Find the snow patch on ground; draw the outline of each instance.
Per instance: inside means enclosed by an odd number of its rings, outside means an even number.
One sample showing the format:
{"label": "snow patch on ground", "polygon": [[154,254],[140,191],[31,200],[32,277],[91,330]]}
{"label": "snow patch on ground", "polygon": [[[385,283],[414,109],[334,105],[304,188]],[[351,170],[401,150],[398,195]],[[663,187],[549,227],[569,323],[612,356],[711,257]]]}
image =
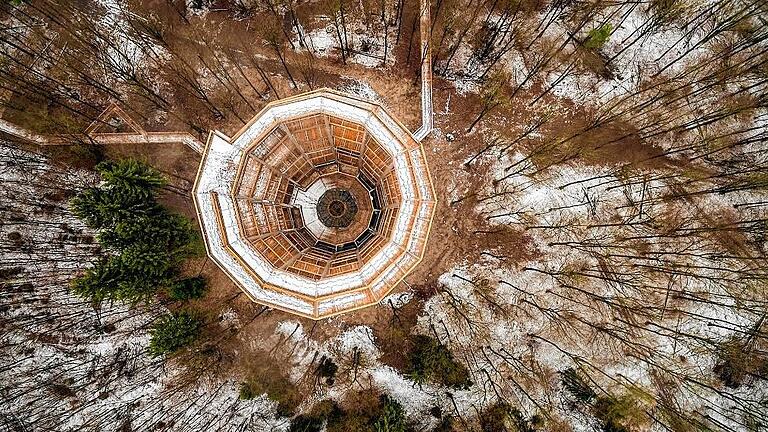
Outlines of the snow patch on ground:
{"label": "snow patch on ground", "polygon": [[[616,97],[627,95],[638,89],[642,81],[653,73],[660,72],[670,75],[676,74],[705,57],[710,50],[704,45],[688,50],[698,44],[701,32],[694,32],[692,38],[685,35],[683,31],[671,26],[660,28],[643,8],[634,7],[623,21],[619,23],[621,15],[613,15],[614,28],[607,43],[600,50],[605,58],[611,59],[610,68],[615,71],[613,79],[602,78],[590,72],[569,71],[561,81],[555,83],[565,69],[560,69],[546,74],[547,86],[556,85],[551,92],[556,95],[584,103],[602,104]],[[595,20],[595,28],[602,20],[602,16]],[[606,13],[613,12],[613,8],[609,8]],[[593,27],[586,26],[587,31]]]}
{"label": "snow patch on ground", "polygon": [[[350,31],[346,32],[351,51],[347,53],[347,61],[369,68],[378,68],[384,66],[385,47],[383,43],[384,37],[383,30],[380,34],[370,35],[364,35],[365,29],[361,27],[362,32]],[[341,58],[340,45],[337,33],[333,24],[328,24],[324,27],[317,28],[307,32],[303,27],[299,28],[292,40],[293,45],[297,47],[297,51],[302,51],[308,48],[313,54],[322,57],[335,55]],[[388,37],[387,58],[387,65],[394,64],[395,58],[392,49],[397,34],[390,30]],[[322,23],[331,19],[326,17],[319,17]],[[302,47],[301,35],[308,47]],[[367,53],[362,51],[363,46],[368,47]]]}
{"label": "snow patch on ground", "polygon": [[103,59],[108,66],[108,70],[115,71],[120,71],[119,75],[130,75],[154,59],[168,59],[171,55],[160,46],[146,40],[138,42],[131,33],[131,27],[124,17],[126,6],[121,0],[95,0],[105,11],[104,15],[100,17],[98,23],[111,43],[106,46],[106,54]]}
{"label": "snow patch on ground", "polygon": [[339,88],[339,90],[359,97],[363,99],[386,107],[385,100],[373,89],[369,83],[368,83],[350,78],[351,82],[345,84]]}
{"label": "snow patch on ground", "polygon": [[413,299],[414,295],[413,291],[405,291],[407,292],[392,293],[383,298],[379,305],[388,307],[392,307],[398,309],[406,305]]}

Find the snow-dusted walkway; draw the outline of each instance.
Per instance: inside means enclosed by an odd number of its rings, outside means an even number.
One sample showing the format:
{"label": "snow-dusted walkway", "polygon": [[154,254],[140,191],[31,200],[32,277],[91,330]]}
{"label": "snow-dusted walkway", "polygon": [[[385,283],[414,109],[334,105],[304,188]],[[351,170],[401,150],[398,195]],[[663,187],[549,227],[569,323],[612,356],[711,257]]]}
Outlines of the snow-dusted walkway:
{"label": "snow-dusted walkway", "polygon": [[421,62],[421,100],[422,124],[418,130],[414,132],[414,137],[419,141],[423,140],[433,129],[432,81],[432,68],[431,55],[430,32],[431,27],[430,4],[429,0],[421,0],[420,13],[420,36],[422,57]]}

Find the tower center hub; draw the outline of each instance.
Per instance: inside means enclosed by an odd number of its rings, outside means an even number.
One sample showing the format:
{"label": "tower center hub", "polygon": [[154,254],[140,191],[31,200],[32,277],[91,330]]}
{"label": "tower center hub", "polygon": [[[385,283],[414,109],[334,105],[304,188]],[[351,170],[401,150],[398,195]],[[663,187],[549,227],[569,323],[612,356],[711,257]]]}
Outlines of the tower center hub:
{"label": "tower center hub", "polygon": [[327,227],[340,228],[348,227],[353,222],[358,211],[357,204],[354,197],[348,190],[340,188],[335,188],[325,191],[318,201],[316,208],[319,220]]}

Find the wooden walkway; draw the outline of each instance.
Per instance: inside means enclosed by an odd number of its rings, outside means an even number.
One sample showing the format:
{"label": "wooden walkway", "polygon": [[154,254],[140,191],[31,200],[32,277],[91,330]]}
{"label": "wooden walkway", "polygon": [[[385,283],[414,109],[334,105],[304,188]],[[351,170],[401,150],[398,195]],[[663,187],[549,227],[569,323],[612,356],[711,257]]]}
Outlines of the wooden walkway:
{"label": "wooden walkway", "polygon": [[431,23],[430,0],[421,0],[420,13],[420,31],[421,51],[422,55],[421,62],[421,100],[422,124],[418,130],[414,133],[414,137],[419,141],[423,140],[433,129],[432,81],[432,68],[431,45],[430,41],[431,37]]}
{"label": "wooden walkway", "polygon": [[[0,131],[20,139],[44,146],[63,145],[70,145],[76,142],[93,142],[99,144],[149,144],[182,143],[198,153],[202,153],[204,144],[192,135],[184,132],[147,132],[134,121],[120,108],[112,104],[86,129],[85,133],[68,135],[43,135],[35,133],[4,120],[0,119]],[[99,127],[108,122],[110,117],[116,114],[134,130],[130,132],[98,132]]]}

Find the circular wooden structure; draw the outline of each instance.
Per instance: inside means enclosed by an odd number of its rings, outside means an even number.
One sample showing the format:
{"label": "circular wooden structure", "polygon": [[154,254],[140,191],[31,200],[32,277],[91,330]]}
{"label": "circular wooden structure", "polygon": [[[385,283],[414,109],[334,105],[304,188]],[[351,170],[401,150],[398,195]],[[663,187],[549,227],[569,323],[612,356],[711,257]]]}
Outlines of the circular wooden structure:
{"label": "circular wooden structure", "polygon": [[254,301],[304,316],[317,319],[375,304],[394,288],[422,258],[435,207],[434,192],[422,147],[401,124],[378,105],[330,90],[320,90],[271,103],[231,139],[216,131],[210,134],[194,187],[194,198],[209,255]]}

